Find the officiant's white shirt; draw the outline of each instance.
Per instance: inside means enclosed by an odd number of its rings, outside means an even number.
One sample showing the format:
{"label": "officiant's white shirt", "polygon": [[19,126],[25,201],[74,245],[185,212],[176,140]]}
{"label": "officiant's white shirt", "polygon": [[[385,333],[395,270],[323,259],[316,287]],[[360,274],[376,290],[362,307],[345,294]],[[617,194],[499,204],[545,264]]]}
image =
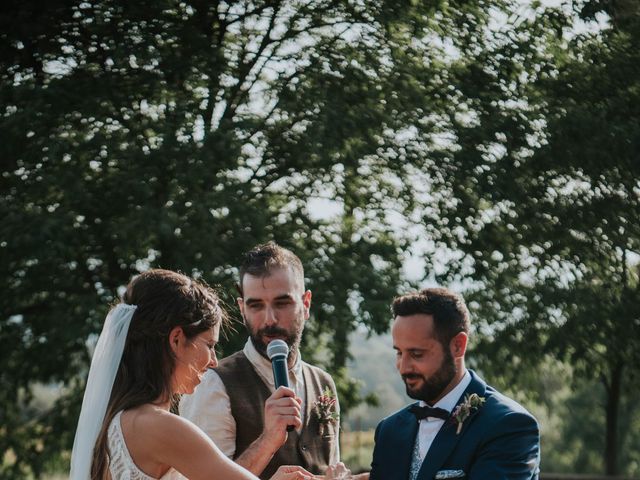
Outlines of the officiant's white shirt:
{"label": "officiant's white shirt", "polygon": [[[437,434],[440,429],[444,424],[445,420],[432,417],[428,417],[425,419],[420,420],[418,433],[419,445],[419,452],[421,461],[423,461]],[[471,382],[471,375],[465,368],[465,374],[458,384],[447,394],[434,405],[431,406],[444,409],[450,412],[455,408],[457,402]],[[424,401],[420,401],[420,406],[428,406]]]}
{"label": "officiant's white shirt", "polygon": [[[214,370],[209,369],[202,378],[202,382],[196,388],[193,394],[183,396],[180,402],[179,409],[180,415],[199,426],[229,458],[233,458],[236,448],[236,422],[232,415],[230,400],[223,382]],[[243,352],[259,376],[271,392],[275,391],[273,375],[271,362],[258,352],[249,338],[244,346]],[[302,401],[301,410],[303,425],[305,420],[304,416],[306,409],[306,394],[302,369],[302,360],[299,352],[295,364],[289,370],[289,382],[292,389]],[[338,463],[339,459],[339,447],[336,442],[336,451],[332,453],[330,464]]]}

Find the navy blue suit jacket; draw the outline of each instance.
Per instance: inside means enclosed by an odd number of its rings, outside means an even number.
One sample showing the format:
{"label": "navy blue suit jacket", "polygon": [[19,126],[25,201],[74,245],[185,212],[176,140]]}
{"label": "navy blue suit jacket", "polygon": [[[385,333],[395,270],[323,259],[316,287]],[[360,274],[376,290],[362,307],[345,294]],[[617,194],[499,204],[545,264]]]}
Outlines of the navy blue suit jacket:
{"label": "navy blue suit jacket", "polygon": [[[425,458],[418,475],[418,480],[433,480],[439,470],[463,470],[466,480],[537,480],[540,460],[539,430],[535,418],[519,404],[496,391],[470,370],[472,380],[458,402],[462,402],[467,394],[476,393],[485,399],[485,403],[471,414],[464,422],[461,431],[457,435],[455,421],[447,420],[436,436]],[[408,480],[411,459],[418,428],[416,417],[406,407],[381,421],[376,430],[370,480]]]}

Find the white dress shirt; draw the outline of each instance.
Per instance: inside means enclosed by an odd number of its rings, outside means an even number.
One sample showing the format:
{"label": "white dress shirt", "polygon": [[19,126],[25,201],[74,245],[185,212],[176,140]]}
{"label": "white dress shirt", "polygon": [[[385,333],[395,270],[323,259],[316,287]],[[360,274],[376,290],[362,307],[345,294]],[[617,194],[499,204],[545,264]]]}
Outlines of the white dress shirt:
{"label": "white dress shirt", "polygon": [[[439,418],[428,417],[419,421],[418,439],[419,441],[419,453],[422,461],[423,461],[437,434],[446,421]],[[444,409],[450,412],[455,408],[457,402],[471,382],[471,374],[465,369],[465,374],[458,384],[448,393],[433,406]],[[420,406],[428,406],[424,401],[420,401]]]}
{"label": "white dress shirt", "polygon": [[[209,369],[204,375],[200,384],[196,388],[193,394],[183,396],[179,405],[179,411],[180,415],[198,425],[229,458],[233,458],[236,447],[236,422],[232,415],[230,400],[223,382],[214,370]],[[243,352],[257,373],[271,392],[275,391],[271,362],[257,351],[249,338],[244,346]],[[289,369],[289,382],[292,389],[302,400],[302,420],[304,425],[304,416],[306,401],[306,396],[302,371],[302,362],[299,352],[294,366]]]}

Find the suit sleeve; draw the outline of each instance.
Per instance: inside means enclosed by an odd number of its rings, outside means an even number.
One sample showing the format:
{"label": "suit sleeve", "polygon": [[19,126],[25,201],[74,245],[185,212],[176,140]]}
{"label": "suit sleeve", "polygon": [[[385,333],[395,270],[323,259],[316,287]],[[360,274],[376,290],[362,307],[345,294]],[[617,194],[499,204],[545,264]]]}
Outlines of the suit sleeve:
{"label": "suit sleeve", "polygon": [[381,431],[382,422],[380,422],[376,428],[374,436],[374,448],[372,458],[371,468],[369,480],[381,480],[379,474],[378,470],[379,446],[379,442],[378,444],[380,429]]}
{"label": "suit sleeve", "polygon": [[472,465],[468,476],[468,480],[538,480],[540,455],[539,431],[536,419],[525,413],[513,412],[506,415],[496,423],[489,438],[480,447],[476,461]]}

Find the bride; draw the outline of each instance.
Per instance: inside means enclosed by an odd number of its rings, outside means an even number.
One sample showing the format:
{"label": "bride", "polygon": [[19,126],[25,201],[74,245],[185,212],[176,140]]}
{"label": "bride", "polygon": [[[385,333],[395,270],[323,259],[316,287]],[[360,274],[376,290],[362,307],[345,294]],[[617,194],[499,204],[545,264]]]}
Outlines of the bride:
{"label": "bride", "polygon": [[[177,394],[192,393],[206,370],[217,365],[214,348],[218,341],[220,326],[226,319],[215,292],[207,286],[179,273],[166,270],[150,270],[134,278],[128,286],[122,302],[109,312],[93,356],[73,447],[70,480],[132,480],[225,479],[258,479],[227,458],[206,435],[190,422],[170,412],[171,402]],[[299,466],[282,466],[271,480],[312,479],[313,475]],[[295,400],[291,397],[293,410]]]}

